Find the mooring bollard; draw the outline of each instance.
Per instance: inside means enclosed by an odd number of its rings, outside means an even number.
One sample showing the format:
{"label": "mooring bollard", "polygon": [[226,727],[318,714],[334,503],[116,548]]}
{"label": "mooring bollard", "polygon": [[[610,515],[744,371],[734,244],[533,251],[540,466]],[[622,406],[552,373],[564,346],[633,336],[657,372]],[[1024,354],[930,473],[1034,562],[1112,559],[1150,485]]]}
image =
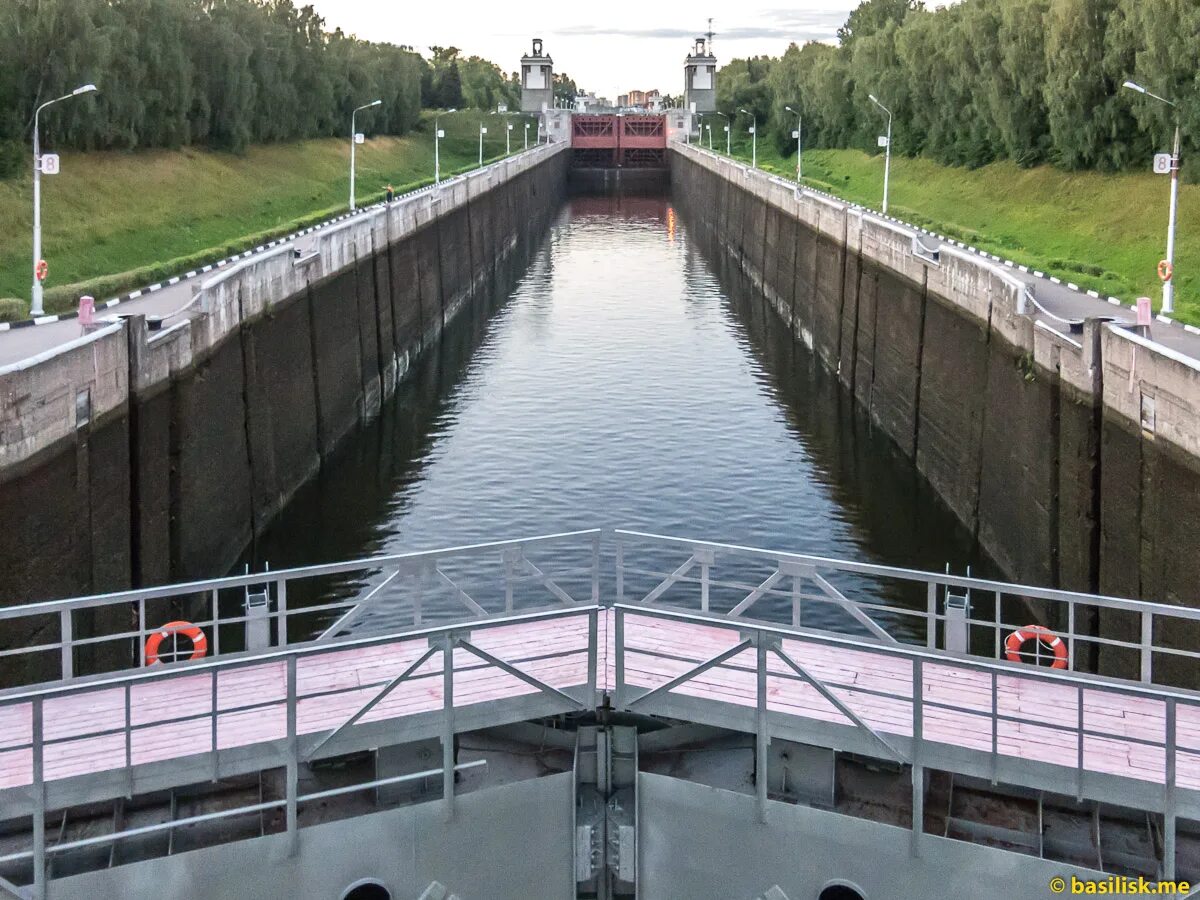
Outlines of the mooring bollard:
{"label": "mooring bollard", "polygon": [[82,295],[79,301],[78,316],[79,322],[84,333],[94,328],[95,322],[95,312],[94,297],[87,295]]}

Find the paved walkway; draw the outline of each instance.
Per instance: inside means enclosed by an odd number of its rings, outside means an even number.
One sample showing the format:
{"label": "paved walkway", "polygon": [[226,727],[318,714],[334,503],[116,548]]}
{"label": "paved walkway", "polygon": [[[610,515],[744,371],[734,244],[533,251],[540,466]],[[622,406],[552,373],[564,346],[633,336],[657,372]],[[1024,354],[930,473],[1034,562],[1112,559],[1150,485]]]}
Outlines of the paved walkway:
{"label": "paved walkway", "polygon": [[[165,317],[177,312],[189,302],[203,281],[216,276],[226,268],[263,251],[256,251],[248,257],[232,258],[226,266],[205,272],[197,271],[193,277],[180,279],[176,284],[162,283],[162,288],[133,299],[126,299],[110,307],[100,306],[96,311],[96,321],[112,317],[139,314]],[[84,331],[76,317],[42,324],[0,331],[0,368],[37,356],[83,336]],[[304,253],[315,247],[319,234],[305,234],[290,242]],[[179,315],[192,317],[196,312],[194,307]],[[178,319],[172,318],[164,322],[165,327]],[[277,244],[263,250],[278,248]]]}

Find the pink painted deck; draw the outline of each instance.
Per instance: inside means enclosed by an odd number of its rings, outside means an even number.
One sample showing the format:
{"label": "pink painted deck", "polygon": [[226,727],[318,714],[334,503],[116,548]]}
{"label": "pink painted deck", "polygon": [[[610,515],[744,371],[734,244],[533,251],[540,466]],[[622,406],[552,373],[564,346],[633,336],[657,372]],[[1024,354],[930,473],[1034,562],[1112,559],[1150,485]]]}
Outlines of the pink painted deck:
{"label": "pink painted deck", "polygon": [[[306,736],[337,728],[382,690],[382,685],[403,672],[429,648],[428,640],[422,637],[358,649],[303,655],[297,660],[297,733]],[[124,687],[118,686],[86,691],[44,701],[44,768],[47,781],[125,768]],[[191,673],[182,667],[178,676],[134,684],[131,692],[132,764],[139,765],[212,751],[212,676],[208,671]],[[533,677],[559,689],[587,685],[588,616],[582,616],[476,630],[468,639],[472,644]],[[276,661],[217,671],[217,750],[286,739],[286,662]],[[456,709],[536,693],[538,689],[460,648],[454,652],[454,702]],[[442,654],[436,653],[359,721],[379,722],[443,708]],[[0,790],[32,783],[32,749],[5,750],[32,741],[32,706],[28,702],[0,707]],[[186,721],[167,721],[189,715],[203,716]],[[116,728],[116,734],[96,734]]]}
{"label": "pink painted deck", "polygon": [[[297,732],[313,736],[338,727],[427,650],[428,640],[412,638],[355,650],[327,650],[298,657]],[[912,735],[912,664],[908,659],[881,652],[835,648],[813,641],[788,639],[781,645],[788,655],[831,688],[848,707],[883,735]],[[131,763],[138,765],[209,752],[212,748],[212,674],[181,666],[179,674],[133,685]],[[124,687],[110,685],[44,701],[46,779],[53,780],[125,768]],[[1165,750],[1129,741],[1130,737],[1162,742],[1165,734],[1165,702],[1091,687],[1084,692],[1084,727],[1099,734],[1084,738],[1085,770],[1159,784],[1164,780]],[[1048,727],[1051,722],[1073,727],[1078,715],[1076,688],[1029,676],[1004,674],[998,678],[999,711],[1020,720],[998,723],[998,752],[1004,756],[1076,768],[1078,750],[1076,734]],[[564,618],[474,630],[470,642],[554,688],[575,688],[587,685],[587,613]],[[650,690],[739,643],[734,629],[629,614],[625,621],[625,680],[629,686]],[[286,663],[276,660],[218,670],[216,749],[223,750],[286,738]],[[992,741],[990,675],[949,661],[924,668],[924,737],[930,741],[991,754]],[[535,693],[535,688],[461,649],[455,651],[454,700],[458,709]],[[802,719],[846,725],[853,723],[774,655],[769,655],[768,709]],[[756,704],[755,652],[750,649],[674,689],[677,694],[753,708]],[[436,653],[361,720],[367,722],[394,720],[443,708],[442,658]],[[32,705],[26,702],[0,707],[0,789],[26,786],[32,779],[32,751],[14,748],[31,740]],[[1180,703],[1177,714],[1178,784],[1200,790],[1200,707]],[[616,686],[613,612],[599,614],[597,689],[611,692]],[[201,717],[187,721],[168,721],[188,714]]]}
{"label": "pink painted deck", "polygon": [[[911,737],[913,730],[913,671],[910,659],[868,650],[849,650],[804,640],[783,640],[782,649],[793,660],[826,685],[851,710],[880,734]],[[1164,748],[1137,743],[1127,738],[1162,742],[1165,737],[1165,702],[1154,698],[1132,697],[1096,687],[1084,690],[1084,729],[1098,734],[1084,736],[1083,768],[1087,771],[1164,784],[1166,756]],[[1075,729],[1078,719],[1077,688],[1036,677],[1000,675],[997,681],[999,713],[1021,721],[998,721],[997,747],[999,755],[1076,768],[1078,761],[1078,735],[1048,726],[1049,722]],[[739,634],[731,629],[628,615],[624,624],[625,684],[652,690],[739,643]],[[991,680],[988,673],[949,662],[925,665],[923,677],[923,735],[927,741],[992,753]],[[853,727],[853,723],[773,653],[768,655],[768,710]],[[751,707],[758,703],[754,650],[750,649],[674,688],[681,695]],[[1183,788],[1200,789],[1200,706],[1177,705],[1177,783]]]}

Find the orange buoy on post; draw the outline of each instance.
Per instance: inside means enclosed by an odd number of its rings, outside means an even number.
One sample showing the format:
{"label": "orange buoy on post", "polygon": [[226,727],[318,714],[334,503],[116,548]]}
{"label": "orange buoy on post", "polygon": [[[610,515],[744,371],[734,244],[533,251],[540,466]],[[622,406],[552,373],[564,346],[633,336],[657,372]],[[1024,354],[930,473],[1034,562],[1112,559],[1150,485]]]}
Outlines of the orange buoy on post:
{"label": "orange buoy on post", "polygon": [[40,282],[45,280],[48,275],[48,265],[45,259],[41,259],[36,263],[35,270],[35,277]]}
{"label": "orange buoy on post", "polygon": [[1164,259],[1158,265],[1158,274],[1161,281],[1165,283],[1170,281],[1173,275],[1173,266],[1171,262]]}
{"label": "orange buoy on post", "polygon": [[[173,621],[164,625],[147,639],[145,647],[145,665],[150,666],[161,662],[159,652],[163,642],[173,635],[180,634],[191,640],[193,647],[189,660],[196,660],[204,657],[207,652],[207,639],[204,630],[190,622],[182,621]],[[179,655],[173,653],[173,658]]]}
{"label": "orange buoy on post", "polygon": [[1022,662],[1021,648],[1027,641],[1034,640],[1039,641],[1049,647],[1053,655],[1052,669],[1066,669],[1068,665],[1068,657],[1066,645],[1056,634],[1043,626],[1035,625],[1029,625],[1012,632],[1005,641],[1005,656],[1008,661],[1017,662]]}

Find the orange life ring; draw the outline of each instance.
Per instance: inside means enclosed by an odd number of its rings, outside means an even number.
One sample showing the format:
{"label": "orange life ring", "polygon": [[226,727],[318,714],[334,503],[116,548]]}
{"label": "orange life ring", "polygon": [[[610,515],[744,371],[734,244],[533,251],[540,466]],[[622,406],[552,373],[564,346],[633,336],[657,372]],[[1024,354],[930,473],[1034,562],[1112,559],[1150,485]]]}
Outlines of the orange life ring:
{"label": "orange life ring", "polygon": [[160,663],[159,650],[163,642],[174,634],[182,634],[190,639],[193,644],[193,650],[189,659],[196,660],[204,657],[207,652],[207,639],[203,629],[189,622],[183,621],[173,621],[166,624],[147,638],[145,649],[145,665],[149,666]]}
{"label": "orange life ring", "polygon": [[1059,669],[1066,669],[1068,665],[1068,657],[1066,645],[1055,633],[1044,627],[1037,625],[1029,625],[1015,631],[1008,636],[1005,642],[1005,656],[1008,661],[1017,662],[1022,662],[1021,649],[1028,640],[1038,640],[1047,645],[1053,653],[1054,660],[1050,668]]}
{"label": "orange life ring", "polygon": [[1166,282],[1170,281],[1173,275],[1173,266],[1171,262],[1164,259],[1158,265],[1158,275],[1161,281]]}
{"label": "orange life ring", "polygon": [[35,266],[35,275],[38,281],[44,281],[48,274],[48,265],[45,259],[39,259]]}

